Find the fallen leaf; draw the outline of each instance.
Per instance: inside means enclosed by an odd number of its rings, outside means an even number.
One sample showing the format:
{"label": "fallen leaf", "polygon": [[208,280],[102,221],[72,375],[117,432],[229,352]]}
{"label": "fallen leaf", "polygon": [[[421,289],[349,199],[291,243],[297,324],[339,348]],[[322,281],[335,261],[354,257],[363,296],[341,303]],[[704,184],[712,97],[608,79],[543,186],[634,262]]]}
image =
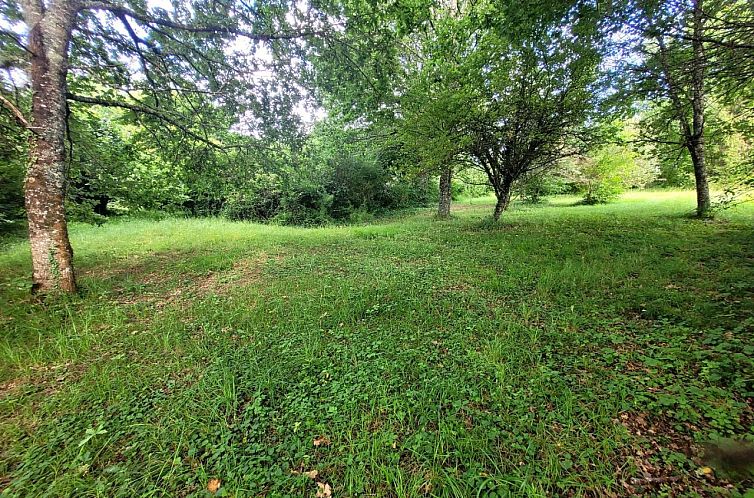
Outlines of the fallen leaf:
{"label": "fallen leaf", "polygon": [[315,447],[324,446],[329,446],[331,442],[330,439],[326,436],[319,436],[313,440],[313,444]]}
{"label": "fallen leaf", "polygon": [[330,498],[332,495],[332,490],[330,484],[326,483],[317,482],[318,489],[316,494],[316,498]]}
{"label": "fallen leaf", "polygon": [[221,485],[221,481],[217,478],[213,478],[208,481],[207,485],[207,489],[210,493],[215,494],[219,489]]}
{"label": "fallen leaf", "polygon": [[295,475],[302,475],[309,478],[314,480],[318,476],[318,472],[317,470],[305,471],[300,471],[292,470],[291,473]]}

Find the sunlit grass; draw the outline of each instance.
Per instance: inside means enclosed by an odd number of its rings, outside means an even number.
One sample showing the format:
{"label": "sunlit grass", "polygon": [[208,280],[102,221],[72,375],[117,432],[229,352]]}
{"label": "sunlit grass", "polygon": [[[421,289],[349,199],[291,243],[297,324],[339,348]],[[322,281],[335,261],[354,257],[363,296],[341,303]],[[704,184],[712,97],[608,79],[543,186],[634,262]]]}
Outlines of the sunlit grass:
{"label": "sunlit grass", "polygon": [[[537,206],[516,204],[497,225],[489,222],[493,199],[456,202],[452,219],[438,222],[430,209],[363,225],[309,229],[201,219],[115,221],[102,227],[75,225],[71,229],[82,295],[36,302],[28,297],[28,247],[24,242],[4,246],[0,255],[0,452],[0,483],[10,496],[203,495],[209,478],[219,478],[228,495],[315,496],[315,481],[298,472],[318,470],[317,481],[330,483],[336,496],[544,496],[679,492],[680,486],[720,495],[723,481],[699,476],[698,444],[715,435],[750,436],[754,341],[754,205],[740,206],[706,222],[690,218],[695,203],[692,192],[636,192],[605,206],[580,206],[576,197],[559,197]],[[641,484],[649,467],[653,476],[674,478]],[[316,447],[312,441],[324,435],[330,442]]]}

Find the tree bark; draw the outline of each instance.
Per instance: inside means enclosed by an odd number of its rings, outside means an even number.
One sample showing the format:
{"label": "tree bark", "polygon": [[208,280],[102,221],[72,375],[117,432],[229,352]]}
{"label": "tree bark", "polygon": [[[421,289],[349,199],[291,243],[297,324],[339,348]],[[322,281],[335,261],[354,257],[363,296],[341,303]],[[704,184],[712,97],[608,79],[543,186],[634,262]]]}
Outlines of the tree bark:
{"label": "tree bark", "polygon": [[451,191],[452,169],[451,167],[447,167],[442,170],[439,181],[439,199],[437,216],[440,218],[446,218],[450,216],[451,198]]}
{"label": "tree bark", "polygon": [[502,214],[507,208],[509,204],[512,185],[512,183],[505,181],[499,188],[495,190],[497,200],[493,214],[493,221],[498,222]]}
{"label": "tree bark", "polygon": [[709,189],[708,175],[706,166],[704,137],[699,135],[699,138],[693,141],[689,148],[694,169],[696,193],[697,205],[696,213],[697,217],[704,217],[709,216],[711,209],[711,199]]}
{"label": "tree bark", "polygon": [[[691,58],[689,62],[691,75],[690,88],[683,88],[681,83],[673,76],[673,69],[668,59],[668,49],[664,43],[662,34],[656,35],[665,83],[679,122],[683,139],[683,145],[689,151],[694,169],[697,203],[696,213],[699,218],[709,215],[711,206],[707,168],[706,170],[704,127],[706,66],[704,40],[705,35],[704,22],[705,16],[703,8],[703,0],[694,0],[693,4],[691,45],[692,44]],[[692,119],[690,124],[687,117],[688,109],[685,103],[686,96],[690,97]]]}
{"label": "tree bark", "polygon": [[46,11],[32,0],[25,0],[24,13],[29,28],[30,76],[32,95],[30,158],[25,184],[25,202],[29,227],[29,235],[32,258],[32,293],[56,291],[76,292],[76,284],[73,263],[73,252],[69,240],[64,205],[66,178],[66,154],[65,150],[66,122],[66,79],[68,67],[68,49],[73,25],[77,11],[76,3],[66,0],[57,0]]}
{"label": "tree bark", "polygon": [[693,53],[692,78],[692,134],[687,140],[687,146],[689,150],[694,168],[697,203],[697,217],[704,217],[710,214],[711,204],[708,177],[705,158],[705,147],[704,130],[705,94],[704,90],[705,80],[705,57],[703,41],[704,33],[704,23],[703,0],[694,0],[692,49]]}

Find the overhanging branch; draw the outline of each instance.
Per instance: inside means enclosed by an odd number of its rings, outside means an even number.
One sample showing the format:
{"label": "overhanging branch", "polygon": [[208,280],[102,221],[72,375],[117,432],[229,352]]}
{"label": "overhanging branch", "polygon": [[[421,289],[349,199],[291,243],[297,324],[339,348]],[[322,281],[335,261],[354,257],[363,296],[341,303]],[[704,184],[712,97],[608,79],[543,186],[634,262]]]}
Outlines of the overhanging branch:
{"label": "overhanging branch", "polygon": [[123,6],[104,1],[90,1],[81,4],[81,10],[101,10],[108,11],[116,15],[126,16],[148,25],[155,25],[192,33],[235,35],[258,41],[289,40],[324,35],[325,31],[315,31],[309,30],[278,33],[255,33],[233,27],[216,25],[194,26],[152,16],[138,12]]}
{"label": "overhanging branch", "polygon": [[30,54],[31,52],[27,46],[23,43],[17,34],[11,31],[4,29],[0,29],[0,36],[3,36],[11,40],[13,43],[26,52]]}
{"label": "overhanging branch", "polygon": [[22,111],[17,107],[9,100],[7,98],[0,94],[0,102],[2,102],[3,106],[10,111],[16,121],[24,128],[28,130],[33,131],[33,129],[29,122],[25,117]]}
{"label": "overhanging branch", "polygon": [[174,118],[154,108],[140,104],[108,100],[95,97],[78,95],[67,92],[66,96],[68,100],[87,104],[126,109],[139,114],[149,115],[180,130],[188,136],[196,140],[214,148],[224,150],[244,147],[239,145],[226,145],[220,144],[202,136],[193,131],[187,126]]}

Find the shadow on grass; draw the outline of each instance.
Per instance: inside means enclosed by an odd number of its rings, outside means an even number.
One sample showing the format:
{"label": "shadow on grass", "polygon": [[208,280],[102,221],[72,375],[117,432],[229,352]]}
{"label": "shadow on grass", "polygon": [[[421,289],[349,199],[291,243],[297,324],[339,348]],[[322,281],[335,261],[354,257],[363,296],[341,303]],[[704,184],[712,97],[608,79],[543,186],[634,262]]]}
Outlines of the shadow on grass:
{"label": "shadow on grass", "polygon": [[0,248],[9,245],[26,240],[28,233],[27,223],[24,221],[16,221],[8,223],[0,223]]}

